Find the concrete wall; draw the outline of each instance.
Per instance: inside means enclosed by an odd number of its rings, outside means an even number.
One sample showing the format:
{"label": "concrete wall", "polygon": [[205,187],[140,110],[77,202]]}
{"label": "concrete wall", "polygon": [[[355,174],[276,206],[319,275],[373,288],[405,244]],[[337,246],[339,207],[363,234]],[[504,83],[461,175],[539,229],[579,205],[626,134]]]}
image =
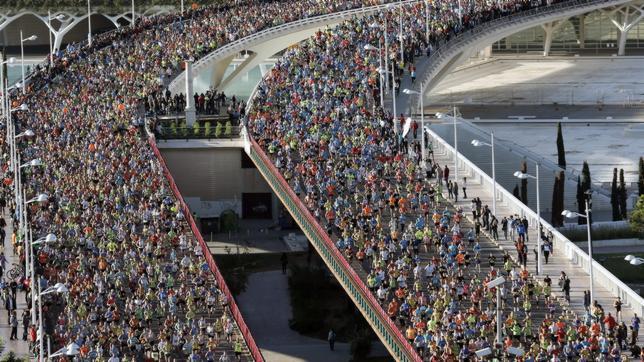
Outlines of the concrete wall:
{"label": "concrete wall", "polygon": [[[237,148],[162,148],[161,152],[181,192],[184,197],[199,197],[203,200],[216,201],[236,199],[241,201],[243,193],[272,193],[270,186],[266,183],[256,168],[242,168],[242,155],[243,149]],[[273,217],[278,216],[278,199],[273,194]]]}

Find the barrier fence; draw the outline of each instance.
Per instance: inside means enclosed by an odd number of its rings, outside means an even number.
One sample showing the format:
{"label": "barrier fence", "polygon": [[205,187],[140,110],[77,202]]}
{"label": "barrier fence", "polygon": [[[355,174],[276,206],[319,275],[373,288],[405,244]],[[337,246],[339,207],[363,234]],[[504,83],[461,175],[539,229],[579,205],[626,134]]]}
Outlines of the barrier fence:
{"label": "barrier fence", "polygon": [[[639,316],[644,315],[644,299],[595,260],[592,262],[595,285],[600,285],[614,295],[621,297],[623,304],[630,306]],[[589,270],[590,259],[588,254],[571,241],[541,217],[541,224],[545,233],[551,232],[553,236],[553,246],[561,255],[565,255],[566,259],[574,266],[580,267],[585,271]],[[511,214],[517,214],[528,219],[529,224],[536,232],[539,219],[537,214],[497,182],[496,186],[497,196],[497,206],[502,204],[508,208]],[[493,179],[472,162],[459,153],[458,162],[459,172],[465,171],[468,175],[468,181],[478,182],[486,189],[492,190]],[[427,132],[433,141],[437,153],[445,152],[454,155],[455,148],[428,127]]]}
{"label": "barrier fence", "polygon": [[255,362],[264,362],[263,356],[242,316],[232,294],[228,288],[226,283],[211,254],[208,247],[203,238],[186,203],[181,194],[156,144],[155,138],[149,137],[148,141],[152,150],[162,167],[163,171],[173,193],[179,202],[184,215],[200,245],[207,263],[210,269],[215,276],[219,288],[227,297],[229,302],[228,305],[232,315]]}
{"label": "barrier fence", "polygon": [[253,138],[249,138],[250,147],[246,146],[246,151],[268,183],[284,204],[326,263],[370,324],[397,361],[409,362],[422,360],[410,343],[406,340],[401,331],[387,314],[367,287],[347,261],[301,200],[297,196],[266,154]]}

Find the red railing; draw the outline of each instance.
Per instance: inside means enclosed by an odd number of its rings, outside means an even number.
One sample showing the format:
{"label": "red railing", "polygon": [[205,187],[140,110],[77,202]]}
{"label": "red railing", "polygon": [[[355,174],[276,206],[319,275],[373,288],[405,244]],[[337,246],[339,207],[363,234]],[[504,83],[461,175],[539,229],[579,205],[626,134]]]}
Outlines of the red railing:
{"label": "red railing", "polygon": [[401,331],[386,313],[374,296],[341,253],[325,231],[311,214],[308,209],[301,200],[294,192],[286,181],[260,146],[253,138],[249,136],[251,144],[251,150],[256,153],[275,178],[286,193],[294,202],[297,207],[308,223],[312,225],[316,234],[324,243],[330,252],[332,252],[344,271],[358,288],[363,296],[368,302],[372,310],[375,310],[378,315],[380,321],[386,323],[397,342],[397,344],[405,349],[409,358],[413,361],[422,361],[422,359],[413,347],[403,335]]}
{"label": "red railing", "polygon": [[210,252],[210,251],[195,223],[194,219],[173,178],[153,138],[149,136],[148,140],[152,150],[163,168],[164,174],[175,196],[180,203],[185,217],[191,228],[193,233],[199,242],[206,260],[217,281],[219,289],[227,296],[229,301],[228,305],[232,315],[240,331],[253,358],[257,362],[264,362],[264,359],[250,332],[228,287]]}

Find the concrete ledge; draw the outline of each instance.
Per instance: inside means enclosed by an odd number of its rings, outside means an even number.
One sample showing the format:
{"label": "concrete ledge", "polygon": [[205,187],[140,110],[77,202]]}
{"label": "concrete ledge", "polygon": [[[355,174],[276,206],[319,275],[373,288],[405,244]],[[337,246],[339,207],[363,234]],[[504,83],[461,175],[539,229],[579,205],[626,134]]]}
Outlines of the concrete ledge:
{"label": "concrete ledge", "polygon": [[[614,247],[637,246],[644,246],[644,239],[614,239],[610,240],[592,240],[593,249],[597,247],[597,248],[604,247]],[[586,248],[587,243],[585,240],[580,242],[576,242],[574,243],[581,247]]]}
{"label": "concrete ledge", "polygon": [[234,139],[201,139],[187,140],[183,139],[171,140],[157,140],[157,145],[159,149],[183,149],[206,148],[243,148],[244,144],[242,138],[236,138]]}

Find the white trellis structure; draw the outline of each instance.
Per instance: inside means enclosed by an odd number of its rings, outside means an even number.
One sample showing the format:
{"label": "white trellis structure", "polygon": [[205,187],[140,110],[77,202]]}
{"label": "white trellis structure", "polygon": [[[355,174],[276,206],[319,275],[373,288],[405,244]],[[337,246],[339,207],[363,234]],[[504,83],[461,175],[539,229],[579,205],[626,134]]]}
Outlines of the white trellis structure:
{"label": "white trellis structure", "polygon": [[602,10],[609,18],[613,24],[619,31],[618,55],[624,55],[625,53],[626,42],[628,37],[628,32],[644,18],[644,0],[636,0],[629,3],[619,6]]}
{"label": "white trellis structure", "polygon": [[[90,14],[80,8],[77,10],[59,10],[43,14],[29,10],[25,10],[11,11],[7,13],[0,13],[0,32],[4,31],[10,24],[26,15],[31,15],[42,21],[45,26],[49,29],[53,38],[53,52],[60,50],[64,36],[77,26],[81,22],[92,16],[98,15],[104,17],[113,23],[116,28],[120,28],[123,25],[118,21],[125,20],[129,25],[132,21],[132,10],[128,9],[120,13],[110,12],[106,12],[102,9],[92,10]],[[134,16],[137,18],[155,16],[170,13],[176,9],[172,6],[154,6],[146,8],[143,12],[134,11]],[[50,19],[58,18],[62,14],[62,20],[48,21]]]}

